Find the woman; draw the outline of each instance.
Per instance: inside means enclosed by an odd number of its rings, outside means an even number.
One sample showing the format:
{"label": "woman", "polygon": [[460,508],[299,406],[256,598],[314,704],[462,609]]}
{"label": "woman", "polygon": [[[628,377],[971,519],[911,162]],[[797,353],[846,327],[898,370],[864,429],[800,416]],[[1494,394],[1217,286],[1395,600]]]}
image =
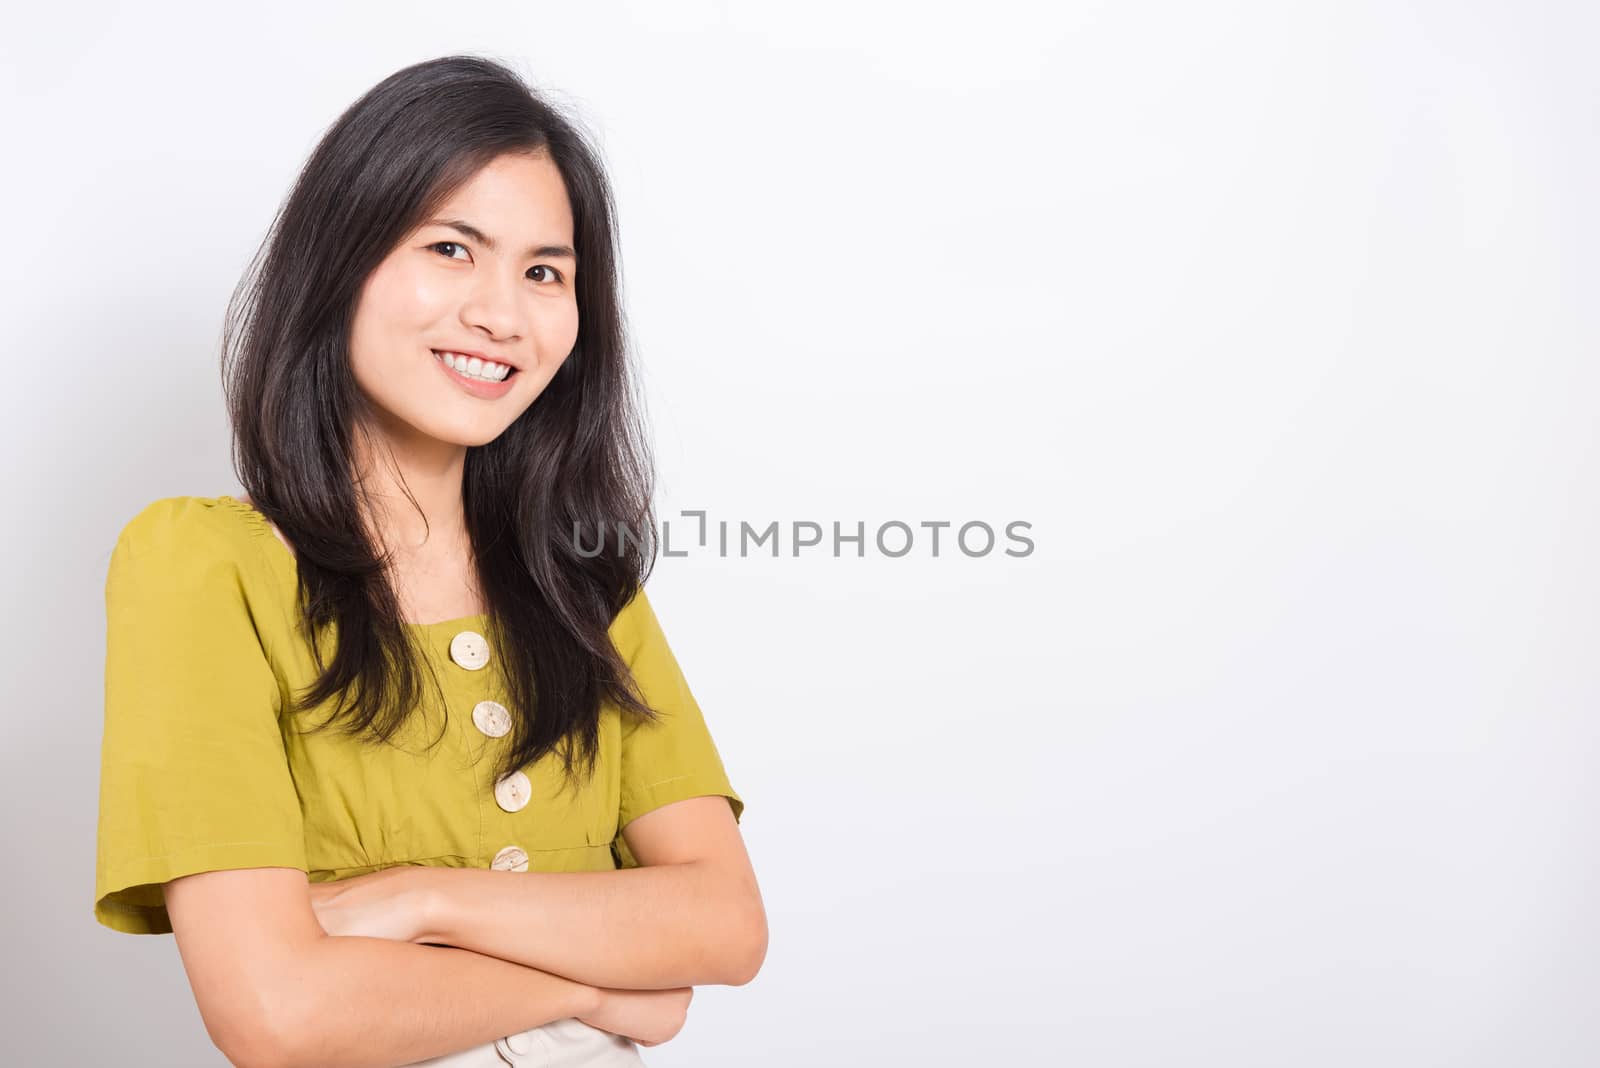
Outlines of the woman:
{"label": "woman", "polygon": [[641,1064],[636,1045],[655,1045],[679,1031],[695,984],[748,982],[766,954],[765,912],[737,823],[744,809],[643,589],[656,553],[649,463],[631,406],[610,187],[596,153],[575,127],[502,65],[459,55],[406,67],[370,90],[330,128],[308,161],[228,312],[224,371],[242,497],[165,497],[143,508],[120,532],[107,575],[108,646],[95,917],[114,931],[174,934],[209,1036],[236,1064],[313,1065]]}

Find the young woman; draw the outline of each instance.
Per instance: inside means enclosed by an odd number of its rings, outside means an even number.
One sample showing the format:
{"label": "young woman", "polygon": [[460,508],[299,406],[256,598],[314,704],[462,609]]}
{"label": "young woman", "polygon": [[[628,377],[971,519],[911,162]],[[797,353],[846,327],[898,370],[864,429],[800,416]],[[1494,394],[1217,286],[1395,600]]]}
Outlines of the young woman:
{"label": "young woman", "polygon": [[384,79],[340,117],[313,152],[229,309],[223,367],[242,496],[159,498],[130,519],[115,543],[106,583],[108,633],[95,918],[118,932],[174,934],[209,1036],[235,1064],[342,1066],[642,1063],[637,1050],[678,1032],[695,985],[747,983],[766,954],[766,915],[737,823],[744,808],[643,589],[655,557],[651,468],[636,419],[619,292],[612,194],[597,153],[575,126],[501,64],[458,55],[415,65]]}

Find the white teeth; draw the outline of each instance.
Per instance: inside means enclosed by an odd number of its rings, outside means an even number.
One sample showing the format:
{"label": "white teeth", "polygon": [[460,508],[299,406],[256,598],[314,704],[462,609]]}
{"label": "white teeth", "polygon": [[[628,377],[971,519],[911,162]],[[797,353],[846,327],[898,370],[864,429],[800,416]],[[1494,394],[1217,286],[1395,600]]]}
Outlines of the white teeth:
{"label": "white teeth", "polygon": [[492,382],[502,381],[511,371],[510,366],[448,352],[439,352],[435,352],[449,367],[466,376]]}

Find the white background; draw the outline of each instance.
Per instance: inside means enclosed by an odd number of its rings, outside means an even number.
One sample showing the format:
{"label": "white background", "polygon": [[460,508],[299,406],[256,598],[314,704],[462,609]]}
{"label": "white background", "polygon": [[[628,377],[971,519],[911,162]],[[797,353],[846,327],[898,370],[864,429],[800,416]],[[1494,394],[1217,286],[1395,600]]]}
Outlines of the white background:
{"label": "white background", "polygon": [[[662,471],[662,514],[704,508],[713,522],[867,524],[866,555],[663,558],[650,590],[748,810],[743,825],[770,915],[770,954],[749,986],[700,988],[680,1037],[645,1054],[651,1065],[1585,1065],[1595,1063],[1597,634],[1596,221],[1599,20],[1592,5],[1515,3],[730,4],[37,5],[4,31],[4,232],[6,590],[4,1035],[17,1064],[216,1065],[171,938],[121,936],[92,921],[106,563],[120,525],[157,496],[234,492],[217,363],[223,305],[309,151],[340,110],[397,67],[459,50],[502,58],[579,111],[599,136],[618,193],[627,300]],[[869,533],[887,521],[1031,522],[1029,556],[878,553]]]}

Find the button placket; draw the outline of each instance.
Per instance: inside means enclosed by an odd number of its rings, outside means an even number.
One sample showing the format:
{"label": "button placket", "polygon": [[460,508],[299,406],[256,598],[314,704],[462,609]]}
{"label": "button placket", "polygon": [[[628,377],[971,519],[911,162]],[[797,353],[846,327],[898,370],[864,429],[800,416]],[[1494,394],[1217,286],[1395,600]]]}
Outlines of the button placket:
{"label": "button placket", "polygon": [[[463,630],[455,634],[450,641],[448,651],[451,661],[464,670],[479,671],[490,662],[489,644],[481,633],[470,630]],[[494,700],[484,699],[473,704],[472,721],[479,732],[489,738],[502,738],[510,732],[512,723],[509,711],[504,705]],[[520,770],[496,784],[493,791],[498,806],[508,812],[515,812],[526,806],[531,796],[531,782]],[[530,866],[527,851],[513,843],[498,850],[489,866],[492,871],[527,872]]]}

